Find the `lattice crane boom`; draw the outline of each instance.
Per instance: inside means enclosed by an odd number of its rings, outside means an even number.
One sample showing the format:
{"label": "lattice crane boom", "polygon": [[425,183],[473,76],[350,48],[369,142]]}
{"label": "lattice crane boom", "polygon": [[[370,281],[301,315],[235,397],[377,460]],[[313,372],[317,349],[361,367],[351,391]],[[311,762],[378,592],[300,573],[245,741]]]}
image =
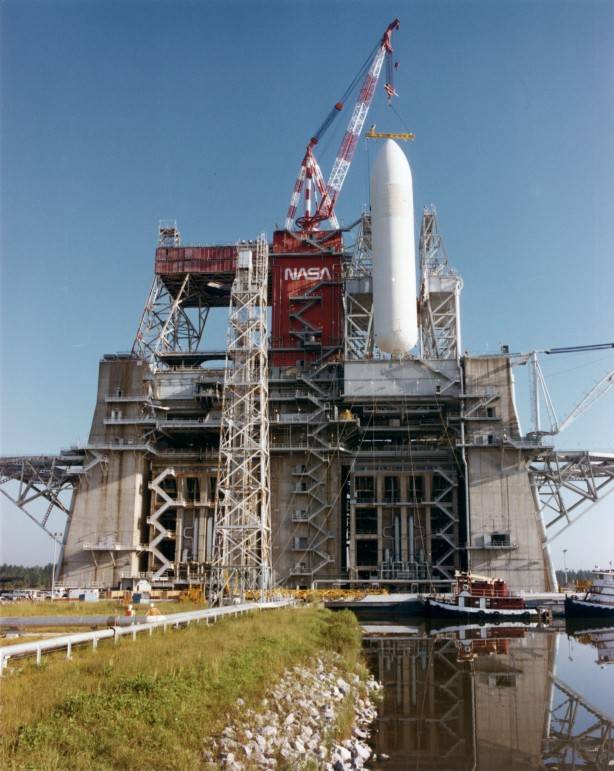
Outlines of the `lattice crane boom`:
{"label": "lattice crane boom", "polygon": [[582,414],[598,399],[605,394],[608,390],[614,386],[614,369],[600,379],[583,398],[559,424],[558,428],[558,432],[562,431],[566,428],[578,417]]}
{"label": "lattice crane boom", "polygon": [[[553,436],[559,433],[569,426],[574,420],[582,414],[598,399],[610,390],[614,385],[614,370],[605,374],[578,403],[562,421],[558,420],[544,375],[539,362],[538,353],[549,355],[575,353],[614,349],[614,342],[596,344],[551,348],[540,351],[534,351],[529,353],[511,354],[512,363],[516,365],[529,365],[530,379],[531,414],[533,426],[532,434],[536,436]],[[541,426],[540,405],[540,392],[546,405],[550,426],[549,430],[543,430]]]}
{"label": "lattice crane boom", "polygon": [[[393,66],[391,60],[392,49],[391,42],[392,33],[399,28],[399,19],[394,19],[388,26],[365,66],[351,83],[341,100],[336,103],[318,130],[310,140],[306,149],[292,194],[286,220],[286,229],[290,230],[295,224],[300,230],[308,231],[317,229],[321,223],[328,220],[333,228],[339,228],[334,209],[349,169],[377,86],[384,60],[388,54],[386,93],[389,100],[396,94],[392,81]],[[360,78],[366,67],[368,66],[349,121],[334,162],[328,181],[324,187],[322,174],[313,150],[344,106],[344,101]],[[302,194],[305,205],[304,215],[296,219],[296,214]],[[319,196],[319,203],[313,212],[316,192]]]}

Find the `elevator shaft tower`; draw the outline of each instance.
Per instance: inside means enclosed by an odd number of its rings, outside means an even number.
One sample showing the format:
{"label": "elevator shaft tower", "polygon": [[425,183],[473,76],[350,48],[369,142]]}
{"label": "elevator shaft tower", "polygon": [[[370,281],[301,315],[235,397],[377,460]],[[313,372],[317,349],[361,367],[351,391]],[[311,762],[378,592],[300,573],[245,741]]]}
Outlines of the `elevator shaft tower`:
{"label": "elevator shaft tower", "polygon": [[271,561],[268,398],[267,335],[268,241],[263,233],[254,245],[238,247],[237,270],[231,293],[227,354],[224,381],[217,494],[214,521],[215,535],[211,581],[210,598],[213,603],[222,602],[225,596],[245,598],[246,592],[265,591],[272,586]]}

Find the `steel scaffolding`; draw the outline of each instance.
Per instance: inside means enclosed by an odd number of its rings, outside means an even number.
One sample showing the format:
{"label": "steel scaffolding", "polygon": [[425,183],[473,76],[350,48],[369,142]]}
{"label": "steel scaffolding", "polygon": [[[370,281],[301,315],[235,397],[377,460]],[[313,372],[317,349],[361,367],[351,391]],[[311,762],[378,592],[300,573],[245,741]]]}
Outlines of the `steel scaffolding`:
{"label": "steel scaffolding", "polygon": [[420,236],[420,256],[422,277],[419,302],[420,314],[421,357],[425,359],[458,359],[460,355],[460,320],[459,301],[463,283],[459,275],[450,267],[438,226],[438,221],[435,208],[431,207],[424,210]]}
{"label": "steel scaffolding", "polygon": [[[194,283],[191,274],[187,272],[178,288],[171,292],[160,275],[155,275],[132,347],[132,353],[146,360],[153,371],[164,367],[163,355],[172,352],[196,352],[201,343],[210,307],[204,302],[198,287]],[[175,223],[160,222],[158,246],[175,247],[181,245],[181,237]]]}
{"label": "steel scaffolding", "polygon": [[264,592],[272,587],[270,509],[267,330],[268,244],[264,233],[255,244],[239,245],[237,269],[231,293],[227,355],[224,381],[218,486],[214,519],[215,530],[210,592],[211,602],[221,603],[225,597],[245,597],[247,592]]}

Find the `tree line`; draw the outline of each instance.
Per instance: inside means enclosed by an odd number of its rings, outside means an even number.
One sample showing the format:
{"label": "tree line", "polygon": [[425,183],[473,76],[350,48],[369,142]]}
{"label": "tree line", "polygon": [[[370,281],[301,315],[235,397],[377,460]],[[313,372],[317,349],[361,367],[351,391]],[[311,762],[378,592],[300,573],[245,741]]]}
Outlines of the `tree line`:
{"label": "tree line", "polygon": [[51,585],[52,567],[52,563],[42,566],[35,566],[29,567],[17,565],[5,564],[0,565],[0,588],[5,589],[36,588],[47,588]]}
{"label": "tree line", "polygon": [[556,570],[556,577],[559,585],[563,585],[567,582],[569,584],[574,584],[580,581],[587,581],[591,582],[593,577],[591,569],[574,570],[568,569],[567,571],[563,570]]}

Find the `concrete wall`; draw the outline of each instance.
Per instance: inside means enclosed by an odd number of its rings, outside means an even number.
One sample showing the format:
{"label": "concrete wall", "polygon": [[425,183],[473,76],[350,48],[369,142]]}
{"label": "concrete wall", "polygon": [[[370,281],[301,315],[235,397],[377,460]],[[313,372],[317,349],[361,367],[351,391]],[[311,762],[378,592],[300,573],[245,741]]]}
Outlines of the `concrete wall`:
{"label": "concrete wall", "polygon": [[[544,554],[542,547],[541,530],[533,502],[526,465],[521,452],[513,449],[493,448],[468,449],[469,493],[471,517],[471,567],[473,572],[503,578],[513,590],[545,591],[549,589]],[[479,548],[483,543],[483,538],[494,534],[508,534],[512,548],[501,547]]]}
{"label": "concrete wall", "polygon": [[137,569],[136,550],[128,550],[124,547],[137,547],[140,543],[139,522],[142,514],[145,465],[143,454],[139,452],[112,451],[105,453],[105,460],[98,463],[88,473],[83,475],[75,492],[74,505],[67,536],[59,582],[81,586],[98,582],[108,585],[117,585],[123,572],[130,574]]}
{"label": "concrete wall", "polygon": [[476,735],[478,739],[478,760],[480,768],[503,768],[526,769],[542,768],[543,759],[542,748],[545,732],[545,725],[549,707],[551,686],[549,674],[553,671],[555,636],[550,634],[533,634],[525,647],[524,641],[511,640],[508,654],[489,656],[479,656],[474,663],[475,681],[475,705]]}
{"label": "concrete wall", "polygon": [[59,581],[78,586],[94,583],[117,585],[123,572],[129,574],[137,571],[137,549],[140,545],[140,521],[143,514],[143,503],[148,473],[143,451],[129,448],[131,444],[139,445],[141,432],[138,426],[122,424],[122,420],[138,419],[142,413],[142,401],[147,392],[147,366],[136,359],[105,359],[100,362],[97,400],[89,440],[86,468],[74,493],[72,514],[68,527]]}
{"label": "concrete wall", "polygon": [[[490,356],[488,357],[465,357],[463,361],[464,371],[465,393],[477,398],[466,400],[465,411],[470,412],[473,407],[478,405],[479,399],[477,395],[482,395],[482,400],[496,394],[496,398],[474,411],[469,426],[469,437],[480,435],[485,436],[489,433],[494,433],[496,438],[501,438],[504,431],[508,437],[519,437],[519,426],[514,397],[514,387],[512,370],[508,356]],[[494,411],[494,420],[490,421],[486,420],[488,407]]]}
{"label": "concrete wall", "polygon": [[[542,545],[542,530],[532,494],[527,467],[531,454],[531,448],[518,448],[519,428],[515,406],[512,372],[508,356],[464,358],[465,392],[470,396],[465,403],[465,432],[469,485],[470,533],[470,565],[474,572],[503,578],[513,590],[545,591],[550,589],[545,555]],[[500,543],[509,534],[509,545],[492,546],[492,534]]]}

